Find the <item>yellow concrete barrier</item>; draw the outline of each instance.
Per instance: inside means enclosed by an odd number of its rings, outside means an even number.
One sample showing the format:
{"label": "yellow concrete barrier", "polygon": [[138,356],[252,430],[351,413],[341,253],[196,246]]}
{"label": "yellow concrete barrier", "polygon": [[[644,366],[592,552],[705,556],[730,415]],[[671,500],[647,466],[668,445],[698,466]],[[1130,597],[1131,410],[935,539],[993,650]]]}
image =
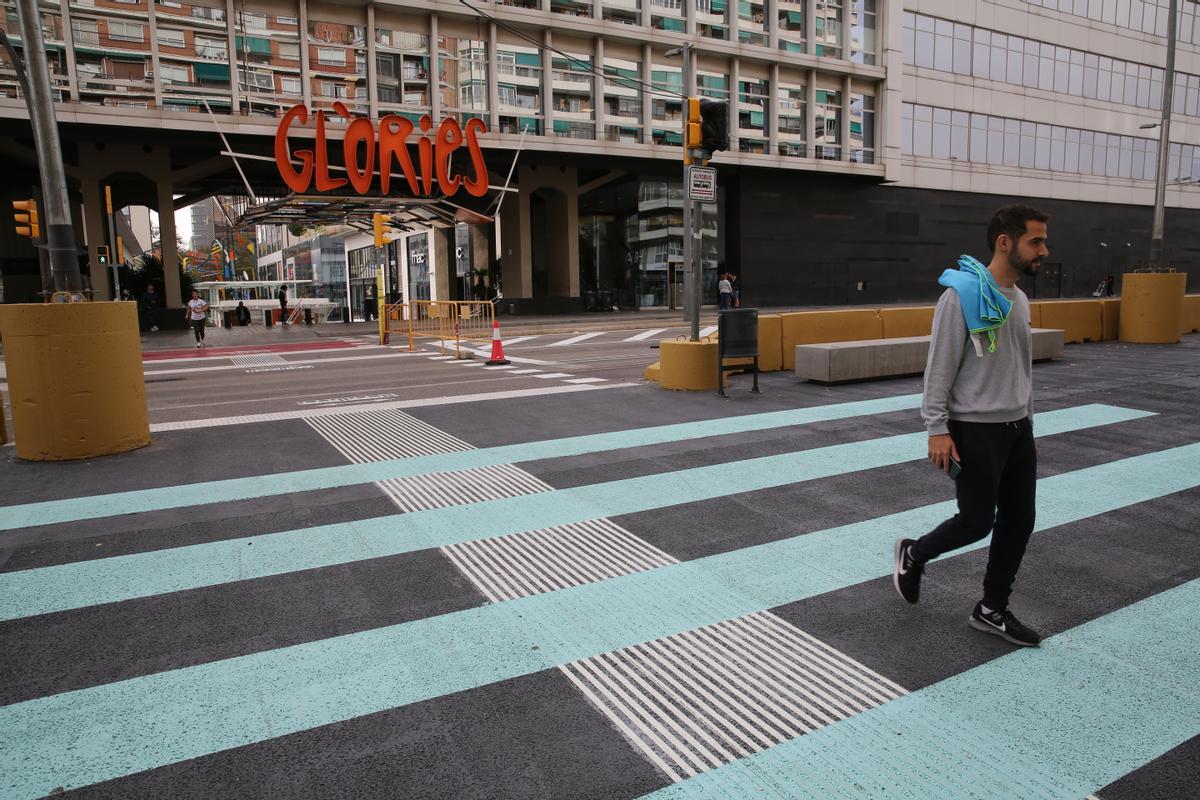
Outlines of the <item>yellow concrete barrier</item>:
{"label": "yellow concrete barrier", "polygon": [[1042,323],[1042,302],[1030,302],[1030,323],[1032,328],[1038,328],[1045,327]]}
{"label": "yellow concrete barrier", "polygon": [[660,345],[660,384],[664,389],[685,390],[714,390],[718,389],[717,376],[717,359],[718,345],[716,341],[706,341],[694,342],[682,340],[663,340]]}
{"label": "yellow concrete barrier", "polygon": [[895,338],[919,336],[927,336],[931,334],[934,311],[934,306],[913,308],[888,308],[880,309],[880,314],[882,325],[882,338]]}
{"label": "yellow concrete barrier", "polygon": [[654,362],[646,367],[643,374],[644,379],[655,382],[659,382],[661,379],[661,369],[660,362]]}
{"label": "yellow concrete barrier", "polygon": [[782,324],[782,315],[774,314],[759,314],[758,322],[759,372],[770,372],[782,370],[783,365]]}
{"label": "yellow concrete barrier", "polygon": [[877,308],[841,310],[797,312],[782,315],[782,357],[784,370],[795,370],[795,345],[818,343],[878,339],[883,337],[882,322]]}
{"label": "yellow concrete barrier", "polygon": [[1120,341],[1135,343],[1175,343],[1179,341],[1184,303],[1183,299],[1186,287],[1186,273],[1164,273],[1137,272],[1124,274],[1122,281],[1122,303],[1119,328]]}
{"label": "yellow concrete barrier", "polygon": [[1040,320],[1036,327],[1064,330],[1064,343],[1075,343],[1087,341],[1101,341],[1103,331],[1103,312],[1100,304],[1094,300],[1068,300],[1066,301],[1049,301],[1040,303]]}
{"label": "yellow concrete barrier", "polygon": [[1098,301],[1101,308],[1101,338],[1105,341],[1117,340],[1119,333],[1120,307],[1121,303],[1120,299],[1102,299]]}
{"label": "yellow concrete barrier", "polygon": [[9,440],[8,437],[4,411],[4,398],[3,391],[0,391],[0,445],[7,444]]}
{"label": "yellow concrete barrier", "polygon": [[1185,295],[1182,316],[1182,333],[1188,333],[1200,331],[1200,294]]}
{"label": "yellow concrete barrier", "polygon": [[13,434],[18,458],[39,461],[78,459],[125,452],[151,443],[135,303],[122,302],[23,304],[0,305],[0,335],[3,339],[13,417]]}

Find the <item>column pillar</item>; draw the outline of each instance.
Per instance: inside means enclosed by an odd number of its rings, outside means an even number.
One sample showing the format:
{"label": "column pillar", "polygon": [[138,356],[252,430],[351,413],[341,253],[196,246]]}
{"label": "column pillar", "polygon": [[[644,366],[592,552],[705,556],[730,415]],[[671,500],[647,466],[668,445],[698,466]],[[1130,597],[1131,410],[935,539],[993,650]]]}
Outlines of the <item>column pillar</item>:
{"label": "column pillar", "polygon": [[805,90],[805,98],[806,112],[804,121],[805,129],[806,153],[809,158],[816,158],[816,126],[815,122],[816,112],[816,79],[817,73],[815,69],[808,69]]}
{"label": "column pillar", "polygon": [[441,85],[439,36],[438,27],[438,19],[436,13],[431,13],[429,20],[430,39],[429,44],[430,56],[429,83],[431,116],[436,126],[441,116],[441,98],[440,93]]}
{"label": "column pillar", "polygon": [[174,205],[172,176],[168,149],[155,147],[155,154],[158,165],[157,173],[154,177],[156,188],[162,263],[164,274],[164,303],[167,308],[182,308],[178,250],[176,243],[176,231],[174,219]]}
{"label": "column pillar", "polygon": [[[740,152],[740,141],[739,137],[740,129],[740,62],[736,56],[730,58],[729,65],[730,90],[729,99],[729,118],[730,138],[729,151],[734,152]],[[738,0],[732,0],[734,4]]]}
{"label": "column pillar", "polygon": [[227,42],[228,62],[230,70],[231,108],[231,114],[236,115],[240,114],[240,92],[236,41],[237,21],[233,0],[226,0],[225,6],[226,12],[227,29],[226,34]]}
{"label": "column pillar", "polygon": [[366,11],[367,15],[366,26],[367,62],[368,116],[374,120],[379,118],[377,84],[378,80],[376,54],[376,39],[375,26],[376,9],[374,3],[368,3]]}
{"label": "column pillar", "polygon": [[163,96],[161,70],[157,32],[155,4],[150,2],[148,16],[149,43],[153,76],[153,84],[155,103],[157,109],[161,110]]}
{"label": "column pillar", "polygon": [[816,56],[816,0],[806,0],[804,12],[805,20],[806,53]]}
{"label": "column pillar", "polygon": [[642,99],[641,110],[642,132],[642,142],[646,144],[653,144],[653,106],[654,96],[646,87],[652,84],[652,58],[653,54],[652,47],[648,44],[644,44],[642,50],[642,57],[641,80],[644,85],[638,89]]}
{"label": "column pillar", "polygon": [[779,76],[780,72],[778,63],[773,63],[770,68],[768,83],[768,96],[765,110],[766,114],[766,131],[767,147],[769,154],[774,155],[778,154],[779,137],[778,126],[779,112]]}
{"label": "column pillar", "polygon": [[487,82],[489,115],[488,124],[489,129],[493,131],[499,129],[499,99],[498,86],[499,80],[497,46],[498,29],[496,23],[489,23],[487,48],[488,60],[488,69],[487,74],[490,78]]}
{"label": "column pillar", "polygon": [[850,75],[844,75],[842,81],[840,118],[841,160],[846,162],[850,161],[850,134],[851,130],[850,117],[852,80]]}
{"label": "column pillar", "polygon": [[303,101],[304,105],[308,108],[312,108],[312,100],[309,43],[308,38],[308,23],[307,0],[298,0],[299,39]]}
{"label": "column pillar", "polygon": [[[604,104],[605,79],[602,77],[604,60],[604,41],[602,37],[596,37],[594,41],[593,64],[593,102],[592,119],[594,127],[594,137],[598,142],[606,139],[603,128],[605,115]],[[598,5],[601,0],[592,0]]]}
{"label": "column pillar", "polygon": [[73,32],[70,8],[70,2],[61,3],[60,9],[62,14],[63,37],[70,97],[73,102],[79,102],[79,91],[77,70],[73,38]]}
{"label": "column pillar", "polygon": [[553,135],[554,110],[553,105],[553,55],[550,49],[552,45],[552,37],[550,29],[546,29],[543,33],[542,64],[542,104],[544,120],[543,125],[543,135],[548,136]]}

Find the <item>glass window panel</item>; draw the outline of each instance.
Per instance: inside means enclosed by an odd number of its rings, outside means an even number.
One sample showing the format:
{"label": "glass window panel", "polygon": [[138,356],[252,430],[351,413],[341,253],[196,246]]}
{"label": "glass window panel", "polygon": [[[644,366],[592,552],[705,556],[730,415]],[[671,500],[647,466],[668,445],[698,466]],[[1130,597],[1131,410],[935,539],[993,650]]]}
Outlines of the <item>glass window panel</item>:
{"label": "glass window panel", "polygon": [[931,156],[933,138],[932,115],[932,109],[927,106],[914,105],[913,110],[914,117],[913,124],[913,154],[917,156]]}
{"label": "glass window panel", "polygon": [[949,158],[951,149],[951,114],[949,110],[941,109],[934,109],[933,118],[933,132],[932,155],[936,158]]}
{"label": "glass window panel", "polygon": [[986,78],[990,77],[990,61],[991,57],[990,34],[987,30],[976,28],[974,32],[973,56],[972,73],[975,77]]}
{"label": "glass window panel", "polygon": [[970,161],[980,163],[987,163],[987,153],[988,146],[987,131],[987,116],[980,114],[971,114],[970,148]]}
{"label": "glass window panel", "polygon": [[971,27],[955,23],[954,27],[953,60],[953,71],[957,74],[970,76],[972,67],[971,40]]}

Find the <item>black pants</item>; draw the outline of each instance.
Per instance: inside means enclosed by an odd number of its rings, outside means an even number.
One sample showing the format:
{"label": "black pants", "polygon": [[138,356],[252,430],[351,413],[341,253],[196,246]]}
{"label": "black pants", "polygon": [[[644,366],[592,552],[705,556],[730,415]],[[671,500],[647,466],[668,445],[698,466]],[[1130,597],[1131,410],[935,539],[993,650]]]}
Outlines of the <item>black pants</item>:
{"label": "black pants", "polygon": [[1009,423],[977,423],[949,421],[949,430],[959,453],[962,471],[956,481],[958,513],[918,540],[911,553],[918,561],[927,561],[980,540],[992,532],[982,603],[991,610],[1005,610],[1035,521],[1036,469],[1037,459],[1031,420],[1027,419]]}
{"label": "black pants", "polygon": [[194,335],[197,343],[201,342],[205,337],[206,319],[202,319],[198,320],[189,320],[193,329]]}

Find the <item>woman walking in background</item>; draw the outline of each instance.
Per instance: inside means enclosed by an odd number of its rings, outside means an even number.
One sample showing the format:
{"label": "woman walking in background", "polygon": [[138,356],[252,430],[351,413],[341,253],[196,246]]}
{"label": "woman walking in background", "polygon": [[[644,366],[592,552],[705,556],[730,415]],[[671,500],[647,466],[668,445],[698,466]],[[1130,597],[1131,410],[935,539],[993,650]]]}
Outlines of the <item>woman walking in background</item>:
{"label": "woman walking in background", "polygon": [[193,330],[196,341],[195,347],[201,349],[204,345],[206,316],[209,306],[201,297],[199,290],[192,289],[192,296],[187,305],[185,317],[189,322]]}

